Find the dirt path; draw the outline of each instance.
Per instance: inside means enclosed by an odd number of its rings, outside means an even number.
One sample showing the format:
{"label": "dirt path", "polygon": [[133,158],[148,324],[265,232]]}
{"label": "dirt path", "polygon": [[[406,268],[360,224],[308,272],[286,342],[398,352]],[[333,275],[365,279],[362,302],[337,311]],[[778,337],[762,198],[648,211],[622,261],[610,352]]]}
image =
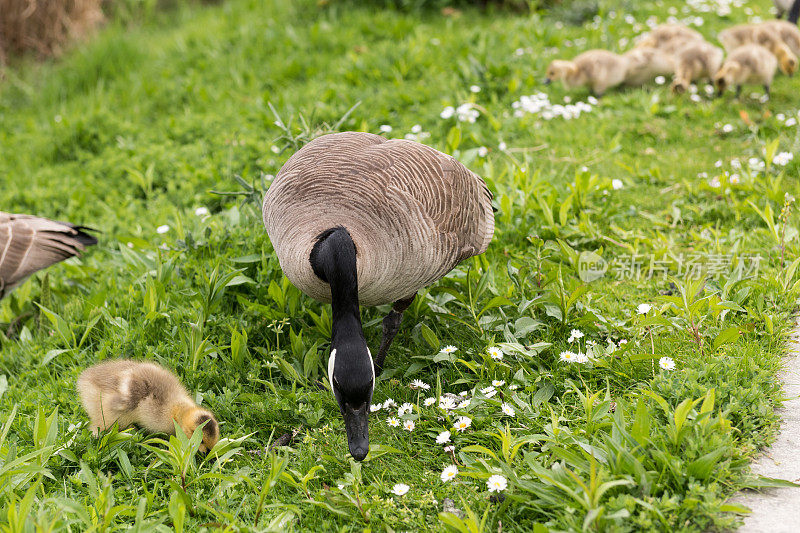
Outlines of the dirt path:
{"label": "dirt path", "polygon": [[[778,412],[782,420],[780,434],[771,448],[765,451],[751,466],[754,473],[766,476],[794,481],[800,480],[800,397],[800,328],[800,320],[790,338],[788,353],[779,376],[783,383],[784,397],[790,398]],[[749,507],[753,512],[745,518],[744,526],[738,531],[742,533],[793,533],[800,532],[800,488],[776,488],[762,492],[746,491],[735,497],[734,502]]]}

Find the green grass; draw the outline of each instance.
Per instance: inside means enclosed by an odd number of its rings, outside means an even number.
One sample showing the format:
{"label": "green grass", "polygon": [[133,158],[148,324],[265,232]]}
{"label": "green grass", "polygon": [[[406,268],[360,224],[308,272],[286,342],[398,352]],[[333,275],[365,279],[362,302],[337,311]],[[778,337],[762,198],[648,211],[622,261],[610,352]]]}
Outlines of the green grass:
{"label": "green grass", "polygon": [[[617,50],[638,32],[621,14],[664,21],[681,2],[600,2],[600,22],[560,27],[547,15],[464,9],[458,16],[364,7],[355,2],[269,2],[233,0],[211,7],[180,7],[131,27],[113,24],[54,64],[15,64],[0,89],[0,167],[6,211],[35,213],[101,228],[101,243],[86,256],[37,275],[0,304],[0,322],[31,313],[0,350],[0,526],[12,532],[42,527],[77,530],[146,529],[453,530],[712,530],[733,526],[737,518],[725,501],[737,488],[762,482],[748,476],[747,461],[775,433],[780,392],[775,376],[798,291],[790,264],[798,257],[796,208],[779,221],[786,193],[797,195],[798,160],[754,173],[733,170],[729,161],[799,149],[798,127],[786,127],[775,115],[797,116],[797,79],[779,77],[767,105],[752,99],[672,97],[665,86],[612,91],[590,112],[572,120],[514,116],[512,102],[543,90],[557,103],[569,93],[540,83],[549,60],[601,45]],[[344,117],[339,129],[375,131],[387,123],[398,138],[420,124],[425,143],[453,154],[486,179],[495,194],[497,231],[486,256],[466,262],[420,296],[408,311],[374,399],[416,403],[414,432],[387,426],[385,409],[371,419],[371,457],[360,466],[349,458],[342,424],[325,376],[330,310],[296,291],[283,276],[261,223],[260,194],[294,148]],[[85,367],[116,356],[153,360],[172,368],[219,418],[225,445],[206,459],[193,454],[197,443],[151,437],[136,429],[92,438],[73,386]],[[586,284],[577,269],[589,251],[618,262],[634,253],[671,263],[675,280],[619,279],[612,273]],[[759,272],[742,278],[729,271],[700,285],[674,271],[679,254],[763,256]],[[558,361],[576,327],[599,346],[586,366]],[[422,404],[429,395],[470,391],[470,407],[450,414]],[[440,118],[442,109],[468,101],[482,106],[475,124]],[[463,414],[473,419],[469,430],[454,434],[454,458],[434,438]],[[747,16],[737,8],[730,17],[707,13],[701,30],[706,36]],[[362,310],[369,344],[377,345],[384,308]],[[485,481],[494,472],[509,478],[504,500],[490,497]],[[462,522],[440,512],[446,497],[467,513]],[[279,436],[297,429],[291,448],[264,449]],[[455,458],[461,473],[446,484],[438,476]],[[757,16],[768,17],[769,1],[747,2]],[[607,339],[629,341],[616,355],[606,354]],[[506,381],[494,398],[480,392],[494,380]],[[433,385],[428,393],[408,388],[413,378]],[[675,371],[659,370],[661,355],[675,359]],[[411,485],[405,497],[390,494],[395,482]],[[487,347],[503,346],[504,360],[491,360]],[[513,405],[515,417],[501,416],[500,401]],[[654,305],[647,317],[635,314],[640,302]],[[437,353],[446,344],[459,348],[451,357]],[[740,181],[731,185],[723,170],[738,172]],[[211,216],[194,215],[204,205]]]}

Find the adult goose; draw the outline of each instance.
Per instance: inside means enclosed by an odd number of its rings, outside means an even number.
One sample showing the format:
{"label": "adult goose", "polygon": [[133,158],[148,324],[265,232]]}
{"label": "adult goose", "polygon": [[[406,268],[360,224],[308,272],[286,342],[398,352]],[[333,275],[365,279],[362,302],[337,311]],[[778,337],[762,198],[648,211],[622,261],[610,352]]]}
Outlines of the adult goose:
{"label": "adult goose", "polygon": [[0,298],[4,297],[14,288],[35,272],[53,264],[82,253],[86,247],[97,243],[96,238],[85,232],[87,228],[64,222],[59,222],[35,216],[0,212]]}
{"label": "adult goose", "polygon": [[[399,328],[404,310],[410,305],[417,291],[444,276],[461,261],[484,252],[493,237],[494,223],[491,194],[483,180],[452,157],[424,145],[406,140],[391,140],[369,133],[347,132],[318,137],[294,154],[283,166],[264,197],[263,220],[284,273],[294,285],[309,296],[332,305],[332,332],[328,371],[331,387],[343,416],[351,455],[357,460],[363,460],[369,451],[368,414],[377,374],[381,372],[387,351]],[[363,333],[359,305],[372,306],[389,303],[395,304],[383,321],[383,336],[374,364]]]}

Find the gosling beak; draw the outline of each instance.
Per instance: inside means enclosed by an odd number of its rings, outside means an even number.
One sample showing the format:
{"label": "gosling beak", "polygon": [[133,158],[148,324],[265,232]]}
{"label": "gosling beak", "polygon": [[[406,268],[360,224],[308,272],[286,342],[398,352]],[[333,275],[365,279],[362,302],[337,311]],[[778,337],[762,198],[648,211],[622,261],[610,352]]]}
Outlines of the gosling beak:
{"label": "gosling beak", "polygon": [[544,83],[546,85],[550,85],[552,83],[552,79],[548,78],[545,78]]}
{"label": "gosling beak", "polygon": [[368,414],[369,405],[366,401],[362,406],[355,408],[349,404],[345,403],[342,412],[344,420],[350,453],[356,461],[362,461],[367,456],[369,449]]}

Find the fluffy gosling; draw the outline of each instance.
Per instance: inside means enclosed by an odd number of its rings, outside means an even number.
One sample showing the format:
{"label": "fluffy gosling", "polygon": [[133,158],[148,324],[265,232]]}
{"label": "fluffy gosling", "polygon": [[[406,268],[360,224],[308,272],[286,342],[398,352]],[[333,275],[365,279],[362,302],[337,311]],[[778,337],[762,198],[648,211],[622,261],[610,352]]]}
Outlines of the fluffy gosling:
{"label": "fluffy gosling", "polygon": [[219,428],[217,420],[211,412],[196,405],[176,376],[161,366],[151,363],[126,360],[116,360],[99,364],[84,371],[78,378],[77,389],[90,419],[92,432],[96,436],[102,430],[108,429],[116,422],[121,430],[135,424],[151,432],[174,434],[174,420],[189,438],[195,429],[206,421],[200,451],[205,452],[213,448],[219,440]]}
{"label": "fluffy gosling", "polygon": [[798,59],[787,44],[783,41],[779,33],[770,27],[762,24],[744,24],[727,28],[719,33],[718,38],[729,54],[733,51],[746,44],[755,44],[763,46],[777,58],[782,73],[792,76],[798,69]]}
{"label": "fluffy gosling", "polygon": [[625,84],[631,86],[638,86],[652,81],[658,76],[672,74],[675,69],[675,65],[674,56],[657,48],[635,48],[624,53],[623,56],[628,62],[628,70],[625,79]]}
{"label": "fluffy gosling", "polygon": [[675,56],[675,73],[671,88],[674,93],[679,94],[686,92],[690,84],[694,81],[705,78],[711,81],[722,63],[724,54],[721,49],[704,40],[694,40],[685,42],[682,48],[678,50]]}
{"label": "fluffy gosling", "polygon": [[700,40],[705,40],[702,34],[681,24],[662,24],[642,36],[636,43],[635,48],[656,48],[668,53],[676,53],[687,41]]}
{"label": "fluffy gosling", "polygon": [[548,66],[545,83],[548,84],[559,79],[568,88],[573,88],[585,86],[590,88],[596,96],[601,96],[610,88],[616,87],[624,82],[628,71],[628,62],[624,57],[606,50],[597,49],[587,51],[575,57],[572,61],[562,60],[555,60]]}
{"label": "fluffy gosling", "polygon": [[743,84],[759,84],[763,85],[767,96],[769,96],[772,82],[778,66],[778,61],[772,53],[761,45],[749,44],[740,47],[731,52],[713,79],[719,95],[723,94],[728,87],[735,85],[737,99],[740,95]]}

